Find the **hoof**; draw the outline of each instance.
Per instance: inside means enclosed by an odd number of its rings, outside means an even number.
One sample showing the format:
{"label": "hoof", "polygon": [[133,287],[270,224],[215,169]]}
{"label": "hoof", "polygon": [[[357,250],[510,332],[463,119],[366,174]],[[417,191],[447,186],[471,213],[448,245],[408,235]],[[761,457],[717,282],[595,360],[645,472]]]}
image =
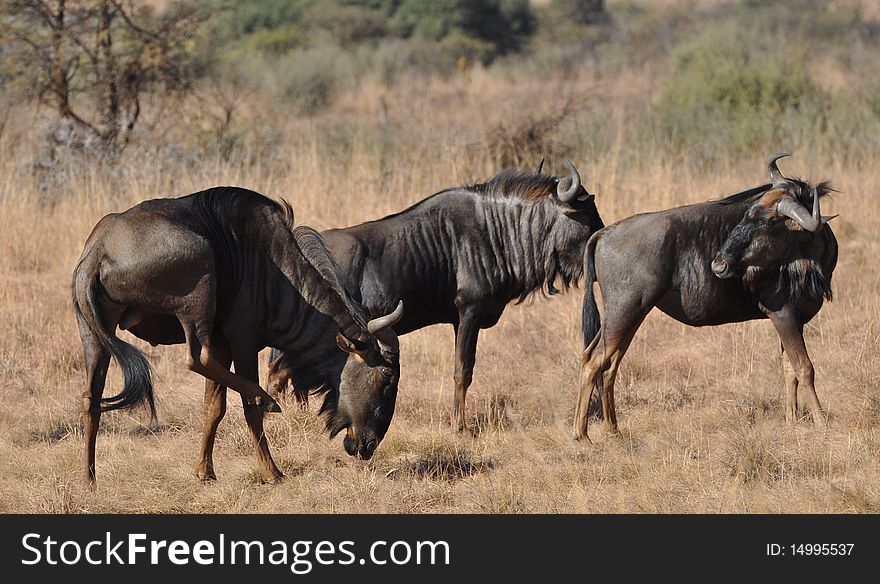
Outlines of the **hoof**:
{"label": "hoof", "polygon": [[280,474],[265,476],[261,477],[261,483],[271,485],[282,483],[285,477],[284,473],[278,473]]}
{"label": "hoof", "polygon": [[257,397],[253,405],[257,406],[257,407],[262,409],[264,413],[281,413],[282,409],[276,400],[272,398],[267,396],[268,397]]}
{"label": "hoof", "polygon": [[590,444],[592,443],[590,439],[586,433],[574,432],[572,435],[572,439],[576,442],[580,442],[586,444]]}
{"label": "hoof", "polygon": [[196,475],[200,481],[205,482],[209,482],[216,481],[217,479],[215,472],[212,470],[197,469]]}

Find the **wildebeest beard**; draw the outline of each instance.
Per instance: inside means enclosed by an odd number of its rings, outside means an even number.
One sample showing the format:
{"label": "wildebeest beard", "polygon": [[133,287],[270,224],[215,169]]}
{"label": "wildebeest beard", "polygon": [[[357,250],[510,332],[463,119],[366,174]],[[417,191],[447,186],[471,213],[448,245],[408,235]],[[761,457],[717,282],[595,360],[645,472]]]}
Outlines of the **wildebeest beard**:
{"label": "wildebeest beard", "polygon": [[788,292],[784,296],[793,301],[802,298],[813,300],[825,299],[831,301],[833,295],[830,281],[825,275],[819,263],[812,259],[800,258],[769,269],[752,266],[746,269],[742,277],[743,284],[750,290],[756,290],[760,282],[767,282],[775,273],[777,290]]}
{"label": "wildebeest beard", "polygon": [[461,188],[479,195],[477,199],[477,211],[482,210],[489,233],[489,238],[497,263],[497,277],[512,287],[512,296],[519,304],[536,292],[553,296],[563,290],[575,285],[583,273],[582,250],[591,232],[590,227],[565,216],[553,198],[557,180],[552,176],[529,174],[508,170],[502,172],[488,182]]}
{"label": "wildebeest beard", "polygon": [[318,395],[323,394],[324,398],[321,406],[319,410],[319,415],[325,415],[325,427],[328,432],[331,439],[351,425],[351,420],[349,416],[338,409],[338,405],[339,393],[338,389],[330,385],[322,385],[312,390],[312,395]]}

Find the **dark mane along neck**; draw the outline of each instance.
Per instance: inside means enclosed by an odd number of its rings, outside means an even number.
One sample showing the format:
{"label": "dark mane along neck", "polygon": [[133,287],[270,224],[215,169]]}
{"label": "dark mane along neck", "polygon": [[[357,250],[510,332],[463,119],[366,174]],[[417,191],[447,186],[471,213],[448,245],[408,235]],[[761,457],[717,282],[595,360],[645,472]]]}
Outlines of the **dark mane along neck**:
{"label": "dark mane along neck", "polygon": [[543,292],[551,296],[559,291],[556,286],[566,289],[582,275],[583,263],[579,253],[577,262],[560,261],[559,251],[571,247],[572,241],[582,239],[584,244],[587,238],[574,221],[564,220],[555,201],[557,178],[547,175],[505,170],[488,181],[458,188],[456,192],[467,192],[474,196],[478,218],[483,220],[498,272],[498,276],[510,300],[521,302],[533,294]]}
{"label": "dark mane along neck", "polygon": [[460,187],[460,189],[472,192],[481,195],[505,198],[516,198],[533,202],[538,201],[554,194],[557,182],[556,178],[550,175],[527,173],[508,169],[502,171],[491,179],[483,183],[477,183]]}
{"label": "dark mane along neck", "polygon": [[[713,202],[724,205],[737,204],[750,204],[756,201],[763,194],[772,188],[772,184],[768,183],[763,185],[734,194]],[[798,178],[787,178],[788,182],[792,185],[789,189],[801,203],[809,209],[812,205],[812,192],[813,186],[808,182]],[[821,198],[835,191],[828,181],[822,181],[814,185]]]}
{"label": "dark mane along neck", "polygon": [[742,204],[750,204],[757,200],[761,195],[771,188],[772,184],[766,184],[743,191],[712,202],[723,205]]}

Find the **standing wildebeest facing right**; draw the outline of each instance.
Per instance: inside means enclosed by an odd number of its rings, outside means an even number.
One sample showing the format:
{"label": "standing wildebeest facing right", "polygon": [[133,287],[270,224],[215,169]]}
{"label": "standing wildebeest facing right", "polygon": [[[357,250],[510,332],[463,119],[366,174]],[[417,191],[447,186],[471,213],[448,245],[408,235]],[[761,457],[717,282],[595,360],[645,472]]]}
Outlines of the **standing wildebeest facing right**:
{"label": "standing wildebeest facing right", "polygon": [[[90,234],[73,276],[73,301],[84,349],[88,379],[84,397],[87,478],[94,483],[96,438],[101,412],[147,403],[155,416],[150,368],[142,352],[115,336],[117,326],[153,344],[188,344],[188,368],[206,377],[205,418],[197,475],[203,479],[215,479],[212,452],[217,427],[225,412],[227,386],[240,393],[263,481],[273,481],[283,476],[272,459],[263,430],[264,411],[280,411],[275,401],[258,385],[258,351],[268,345],[283,347],[302,373],[306,387],[327,393],[322,408],[331,437],[347,429],[344,445],[348,454],[369,459],[388,429],[394,411],[399,374],[398,341],[391,327],[402,316],[402,303],[392,314],[369,321],[361,307],[348,296],[339,279],[338,270],[320,236],[308,227],[293,228],[292,209],[253,192],[235,187],[218,187],[180,198],[148,200],[122,213],[105,216]],[[102,398],[109,361],[112,355],[123,370],[124,389],[114,397]]]}
{"label": "standing wildebeest facing right", "polygon": [[[784,178],[775,162],[787,153],[771,156],[768,163],[772,183],[719,200],[634,216],[602,229],[591,238],[586,250],[586,280],[583,319],[584,341],[589,344],[583,352],[581,382],[573,429],[574,439],[587,438],[588,403],[594,389],[600,390],[606,429],[611,433],[618,433],[613,392],[618,366],[643,319],[654,306],[679,321],[692,326],[716,325],[769,317],[778,332],[784,354],[783,365],[786,390],[786,420],[793,421],[797,415],[797,391],[800,384],[806,391],[806,404],[816,425],[826,423],[814,389],[814,371],[804,343],[803,328],[821,308],[824,299],[831,299],[831,276],[837,260],[837,242],[820,211],[820,198],[832,189],[824,182],[813,187],[800,180]],[[592,287],[594,279],[599,283],[605,311],[601,326]]]}
{"label": "standing wildebeest facing right", "polygon": [[[551,295],[580,278],[583,270],[583,253],[588,238],[603,225],[592,196],[582,185],[578,170],[568,161],[569,177],[556,177],[542,174],[540,164],[534,173],[504,171],[486,183],[447,189],[431,196],[397,214],[344,229],[331,229],[321,233],[340,267],[345,287],[372,314],[385,313],[401,298],[408,310],[395,329],[401,335],[437,323],[452,323],[455,333],[455,387],[452,420],[453,431],[465,429],[465,398],[472,379],[479,330],[495,326],[508,302],[521,301],[544,288]],[[270,391],[283,386],[292,373],[296,395],[301,401],[306,398],[296,380],[295,370],[280,351],[274,351],[270,359]]]}

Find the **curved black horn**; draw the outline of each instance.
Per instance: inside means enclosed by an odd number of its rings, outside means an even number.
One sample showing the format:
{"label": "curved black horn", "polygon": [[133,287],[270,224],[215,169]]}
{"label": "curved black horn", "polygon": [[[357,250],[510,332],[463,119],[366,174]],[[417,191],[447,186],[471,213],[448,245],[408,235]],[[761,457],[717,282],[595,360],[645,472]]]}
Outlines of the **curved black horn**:
{"label": "curved black horn", "polygon": [[543,158],[542,158],[537,165],[536,170],[535,168],[534,174],[538,174],[539,175],[541,174],[545,159]]}
{"label": "curved black horn", "polygon": [[781,152],[771,155],[768,159],[768,169],[771,181],[775,187],[776,186],[788,182],[788,180],[779,169],[777,165],[777,161],[782,158],[791,156],[791,154],[786,152]]}
{"label": "curved black horn", "polygon": [[367,324],[367,331],[375,337],[381,348],[392,353],[399,353],[399,342],[396,334],[391,327],[401,320],[403,313],[403,301],[401,300],[393,312],[383,316],[372,319]]}
{"label": "curved black horn", "polygon": [[564,179],[560,179],[557,185],[557,197],[561,202],[566,203],[570,202],[578,191],[581,185],[581,178],[574,164],[567,160],[564,162],[569,169],[570,177],[567,177],[571,182],[570,186],[566,189],[562,189],[562,183]]}
{"label": "curved black horn", "polygon": [[780,201],[777,207],[778,212],[783,215],[795,220],[807,231],[814,232],[820,228],[823,222],[820,210],[820,197],[815,187],[812,188],[813,203],[812,214],[793,196],[787,196]]}

